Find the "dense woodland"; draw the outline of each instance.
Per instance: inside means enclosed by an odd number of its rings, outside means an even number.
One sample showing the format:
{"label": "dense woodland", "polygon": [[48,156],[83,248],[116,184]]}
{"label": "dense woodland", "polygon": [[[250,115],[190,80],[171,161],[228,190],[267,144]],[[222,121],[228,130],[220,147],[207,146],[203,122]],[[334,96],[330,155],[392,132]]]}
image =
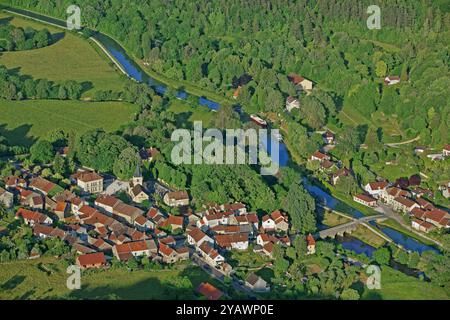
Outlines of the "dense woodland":
{"label": "dense woodland", "polygon": [[[383,147],[385,142],[394,142],[420,137],[419,144],[439,148],[450,141],[450,93],[449,46],[450,9],[447,1],[376,1],[381,8],[382,30],[367,30],[367,8],[373,1],[341,0],[227,1],[160,1],[75,1],[81,8],[82,24],[110,35],[116,39],[137,58],[149,63],[149,68],[174,80],[185,81],[229,97],[241,80],[246,79],[237,101],[249,113],[281,112],[285,121],[291,151],[304,159],[320,145],[320,139],[310,139],[307,133],[328,126],[339,132],[340,143],[333,154],[362,177],[360,183],[372,177],[377,171],[375,164],[390,161],[401,161],[422,171],[425,164],[416,157]],[[65,9],[74,1],[10,0],[12,4],[62,18],[66,17]],[[298,92],[286,76],[292,71],[314,81],[316,88],[308,97]],[[301,108],[289,114],[284,112],[285,99],[289,95],[300,96]],[[445,177],[446,166],[427,163],[432,177]],[[402,84],[395,86],[384,86],[383,80],[386,75],[401,76]],[[400,133],[392,134],[385,119],[391,119]],[[357,148],[363,142],[369,147],[362,151]],[[341,122],[348,116],[355,121],[348,123]],[[98,93],[99,100],[109,93]]]}

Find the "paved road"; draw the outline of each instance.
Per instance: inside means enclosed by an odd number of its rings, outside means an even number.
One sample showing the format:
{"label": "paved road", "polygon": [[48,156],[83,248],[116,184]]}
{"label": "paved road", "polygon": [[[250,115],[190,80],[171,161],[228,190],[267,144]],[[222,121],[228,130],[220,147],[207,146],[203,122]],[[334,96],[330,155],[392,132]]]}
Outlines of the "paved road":
{"label": "paved road", "polygon": [[442,243],[433,239],[414,229],[403,220],[403,216],[399,213],[395,211],[390,207],[386,204],[380,203],[379,206],[380,211],[382,211],[384,215],[396,221],[406,229],[421,237],[430,241],[441,247],[443,247]]}
{"label": "paved road", "polygon": [[[213,267],[212,267],[205,261],[196,253],[194,252],[192,255],[192,261],[201,268],[212,277],[223,283],[226,275],[219,270]],[[240,284],[238,279],[234,276],[231,276],[232,280],[231,284],[234,289],[245,293],[252,299],[256,298],[252,291],[243,285]]]}

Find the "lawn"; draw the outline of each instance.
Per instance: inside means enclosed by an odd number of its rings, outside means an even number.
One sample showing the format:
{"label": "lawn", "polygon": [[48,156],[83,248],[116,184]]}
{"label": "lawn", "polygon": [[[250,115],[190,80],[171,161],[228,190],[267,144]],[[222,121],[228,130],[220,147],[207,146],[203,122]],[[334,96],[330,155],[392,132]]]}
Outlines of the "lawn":
{"label": "lawn", "polygon": [[119,128],[120,125],[133,120],[134,114],[138,111],[137,106],[131,104],[120,102],[92,102],[70,101],[46,100],[12,101],[0,100],[0,135],[5,136],[11,144],[29,146],[37,139],[44,136],[50,131],[57,129],[64,129],[68,131],[72,130],[78,134],[91,129],[102,128],[106,131],[113,131]]}
{"label": "lawn", "polygon": [[422,281],[418,279],[404,274],[390,267],[384,266],[381,273],[381,290],[370,290],[365,286],[361,298],[366,299],[401,300],[425,300],[430,299],[435,300],[450,299],[450,293],[445,291],[445,289],[435,286],[430,283]]}
{"label": "lawn", "polygon": [[[196,296],[194,291],[200,282],[209,281],[216,285],[200,268],[182,264],[179,269],[167,270],[139,270],[130,272],[125,269],[112,269],[104,271],[97,271],[93,270],[82,273],[81,282],[81,289],[70,291],[66,286],[67,276],[65,264],[56,258],[47,257],[34,260],[25,260],[2,263],[0,265],[0,299],[40,299],[71,298],[92,299],[107,298],[130,299],[174,299],[182,297],[195,300]],[[184,288],[174,284],[183,277],[188,277],[191,283]]]}
{"label": "lawn", "polygon": [[[67,80],[75,80],[84,84],[85,91],[82,96],[89,99],[96,90],[108,90],[119,91],[123,88],[125,81],[125,77],[116,70],[112,63],[100,49],[95,45],[77,35],[62,30],[57,28],[19,17],[15,16],[9,23],[14,25],[23,27],[30,26],[37,30],[47,28],[53,34],[57,34],[63,37],[55,43],[47,47],[31,50],[12,52],[5,52],[0,55],[0,64],[5,65],[8,69],[12,69],[24,76],[31,76],[36,79],[44,78],[52,81],[59,82]],[[0,19],[11,17],[11,15],[0,12]]]}
{"label": "lawn", "polygon": [[195,105],[191,105],[187,102],[178,99],[174,99],[169,106],[168,110],[176,114],[177,121],[180,125],[185,123],[187,121],[191,122],[196,121],[201,121],[204,128],[209,127],[212,119],[215,115],[215,112],[210,110],[209,108],[205,106]]}

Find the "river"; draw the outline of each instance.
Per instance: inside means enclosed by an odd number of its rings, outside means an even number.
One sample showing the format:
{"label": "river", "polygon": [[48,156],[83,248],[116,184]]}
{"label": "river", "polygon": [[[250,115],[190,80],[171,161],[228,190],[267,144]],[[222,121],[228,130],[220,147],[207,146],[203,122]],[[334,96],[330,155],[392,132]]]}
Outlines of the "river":
{"label": "river", "polygon": [[[141,83],[145,83],[154,88],[158,94],[164,94],[166,91],[166,86],[162,83],[157,81],[148,75],[126,52],[114,39],[100,32],[93,31],[95,39],[101,43],[123,68],[130,78],[132,78]],[[424,244],[391,228],[383,226],[376,225],[380,230],[391,238],[396,243],[411,251],[416,251],[420,253],[429,250],[433,250],[439,252],[435,248]],[[335,208],[340,204],[340,200],[335,198],[320,188],[310,183],[305,178],[304,183],[307,190],[319,201],[331,208]],[[345,237],[340,240],[344,248],[349,249],[357,253],[365,253],[369,255],[376,249],[352,237]],[[66,29],[66,25],[64,21],[39,14],[33,12],[15,8],[8,8],[9,11],[26,16],[61,27]],[[285,144],[280,142],[279,154],[279,158],[277,162],[281,166],[287,166],[289,161],[289,153]],[[220,104],[205,97],[197,97],[199,105],[206,106],[215,112],[220,108]],[[365,216],[361,212],[355,209],[350,209],[347,213],[357,218]],[[273,144],[275,138],[271,135],[267,145],[263,145],[269,154],[271,153],[271,144]],[[178,91],[176,95],[179,98],[184,100],[188,98],[189,94],[184,91]]]}

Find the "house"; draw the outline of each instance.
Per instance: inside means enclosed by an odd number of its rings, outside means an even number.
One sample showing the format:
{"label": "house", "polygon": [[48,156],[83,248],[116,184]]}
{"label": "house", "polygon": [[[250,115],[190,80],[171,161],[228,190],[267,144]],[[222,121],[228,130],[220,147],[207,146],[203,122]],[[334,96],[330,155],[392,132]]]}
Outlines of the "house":
{"label": "house", "polygon": [[416,230],[428,233],[429,232],[434,229],[435,229],[435,227],[434,225],[430,223],[419,219],[413,218],[411,222],[411,224],[412,228],[416,229]]}
{"label": "house", "polygon": [[408,212],[408,213],[412,211],[415,207],[419,208],[420,207],[417,203],[410,199],[403,197],[399,196],[401,197],[397,197],[392,201],[392,205],[394,210],[406,213]]}
{"label": "house", "polygon": [[76,180],[77,185],[84,191],[84,192],[93,194],[103,192],[103,181],[104,181],[103,177],[98,174],[99,173],[88,171],[80,171],[70,177],[74,180]]}
{"label": "house", "polygon": [[230,204],[226,204],[222,205],[220,209],[223,211],[226,211],[231,212],[238,215],[243,215],[247,214],[247,210],[246,206],[242,203],[232,203]]}
{"label": "house", "polygon": [[400,197],[409,197],[412,195],[407,191],[396,187],[392,187],[387,189],[379,194],[380,198],[385,202],[390,205],[393,205],[393,202],[395,198]]}
{"label": "house", "polygon": [[263,253],[271,258],[273,258],[273,252],[274,244],[271,242],[269,242],[265,244],[262,249],[262,253]]}
{"label": "house", "polygon": [[386,189],[388,186],[388,182],[386,181],[378,181],[380,182],[375,182],[369,183],[364,186],[364,190],[370,195],[375,197],[379,197],[382,193],[386,191]]}
{"label": "house", "polygon": [[294,84],[297,87],[306,92],[308,92],[312,91],[313,87],[313,82],[305,78],[294,73],[290,73],[288,76],[288,80]]}
{"label": "house", "polygon": [[97,253],[93,253],[85,254],[81,255],[76,258],[76,264],[82,269],[98,268],[105,267],[107,264],[105,256],[103,252],[95,252]]}
{"label": "house", "polygon": [[14,195],[10,192],[1,187],[0,188],[0,204],[4,206],[6,208],[10,208],[13,206],[14,202]]}
{"label": "house", "polygon": [[335,169],[335,163],[331,161],[327,160],[323,160],[320,164],[320,170],[323,171],[331,171],[334,167]]}
{"label": "house", "polygon": [[220,224],[228,224],[229,220],[229,216],[227,216],[222,213],[217,213],[215,214],[211,214],[203,216],[203,217],[197,224],[198,227],[201,227],[202,225],[207,226],[211,228]]}
{"label": "house", "polygon": [[153,254],[151,253],[156,254],[158,249],[154,240],[141,240],[143,241],[128,242],[121,244],[116,244],[112,249],[114,255],[121,261],[126,261],[133,257],[140,256],[145,256],[149,257]]}
{"label": "house", "polygon": [[450,228],[450,214],[443,210],[439,209],[433,209],[433,210],[425,212],[423,216],[423,220],[430,223],[439,228]]}
{"label": "house", "polygon": [[331,158],[327,155],[323,153],[318,150],[311,155],[309,160],[312,161],[319,161],[321,162],[326,160],[330,160]]}
{"label": "house", "polygon": [[275,243],[277,243],[278,239],[275,237],[271,235],[263,233],[261,233],[257,236],[256,240],[257,244],[261,246],[262,247],[268,243],[270,242]]}
{"label": "house", "polygon": [[27,187],[27,183],[25,179],[17,177],[18,176],[9,176],[4,180],[5,184],[5,188],[8,190],[19,187],[25,188]]}
{"label": "house", "polygon": [[123,219],[127,222],[131,224],[133,224],[136,218],[142,215],[143,215],[144,212],[140,209],[136,207],[121,202],[114,207],[113,214]]}
{"label": "house", "polygon": [[187,192],[185,191],[177,191],[175,192],[169,192],[165,194],[163,199],[165,204],[172,207],[185,206],[189,205],[189,197]]}
{"label": "house", "polygon": [[276,225],[274,220],[268,215],[266,215],[262,217],[262,228],[266,231],[275,231],[276,229]]}
{"label": "house", "polygon": [[294,109],[296,109],[300,108],[300,103],[298,99],[291,96],[289,96],[286,98],[286,102],[285,105],[288,112],[290,112]]}
{"label": "house", "polygon": [[247,277],[245,281],[245,286],[249,288],[251,290],[255,292],[259,292],[261,293],[270,291],[270,287],[266,281],[259,276],[253,273],[250,273]]}
{"label": "house", "polygon": [[416,201],[419,205],[421,209],[428,210],[433,210],[435,208],[433,204],[426,200],[421,198],[416,198]]}
{"label": "house", "polygon": [[40,177],[36,177],[36,178],[31,179],[29,186],[31,189],[39,192],[44,195],[48,195],[49,193],[59,189],[61,188],[52,182]]}
{"label": "house", "polygon": [[350,169],[349,171],[346,167],[336,170],[336,172],[332,173],[331,176],[330,181],[332,185],[336,185],[340,178],[346,176],[348,176],[350,173]]}
{"label": "house", "polygon": [[134,227],[135,225],[137,229],[143,232],[154,229],[155,228],[155,224],[151,221],[142,215],[137,217],[136,217],[134,221]]}
{"label": "house", "polygon": [[354,195],[353,198],[354,201],[369,207],[376,207],[377,205],[377,200],[374,198],[370,196],[363,194],[357,194],[359,195]]}
{"label": "house", "polygon": [[223,256],[219,254],[217,250],[213,249],[211,245],[208,242],[204,241],[198,248],[198,254],[210,265],[214,267],[221,265],[225,260]]}
{"label": "house", "polygon": [[201,294],[203,296],[208,300],[219,300],[223,295],[223,293],[218,289],[209,283],[206,282],[202,282],[196,289],[197,293]]}
{"label": "house", "polygon": [[67,217],[70,212],[70,205],[66,202],[57,202],[56,206],[54,210],[55,215],[61,220],[63,220]]}
{"label": "house", "polygon": [[398,84],[396,83],[400,83],[401,80],[399,76],[388,76],[386,77],[385,77],[384,81],[385,85],[389,85],[387,86]]}
{"label": "house", "polygon": [[174,263],[178,261],[178,255],[176,251],[167,245],[164,244],[160,242],[159,247],[159,253],[162,257],[162,261],[165,263],[170,263],[168,264]]}
{"label": "house", "polygon": [[184,218],[183,216],[179,216],[169,215],[168,219],[165,221],[165,225],[166,225],[170,226],[172,231],[175,231],[179,229],[182,229],[184,224]]}
{"label": "house", "polygon": [[215,236],[215,240],[218,246],[225,249],[247,250],[248,248],[249,243],[248,234],[244,233],[239,233],[237,234],[217,235]]}
{"label": "house", "polygon": [[214,242],[212,238],[205,234],[202,230],[198,228],[194,228],[194,229],[187,233],[187,240],[188,244],[197,246],[198,247],[204,242],[208,242],[211,246]]}
{"label": "house", "polygon": [[310,233],[306,238],[307,244],[307,255],[315,254],[316,250],[315,248],[316,244],[316,242],[314,238]]}
{"label": "house", "polygon": [[15,216],[17,220],[20,217],[24,219],[24,221],[27,225],[32,226],[36,224],[52,224],[53,220],[49,217],[46,215],[39,212],[27,210],[28,209],[19,208]]}
{"label": "house", "polygon": [[101,195],[94,201],[94,205],[102,211],[105,212],[112,214],[114,212],[114,208],[122,201],[112,196],[106,195]]}
{"label": "house", "polygon": [[288,218],[285,214],[278,210],[275,211],[270,214],[271,218],[274,222],[276,231],[280,231],[287,232],[289,228]]}
{"label": "house", "polygon": [[158,149],[153,147],[145,149],[142,149],[139,153],[141,160],[149,162],[153,161],[158,154],[160,153]]}
{"label": "house", "polygon": [[334,142],[335,136],[331,131],[327,130],[322,136],[322,137],[324,141],[324,143],[329,144],[333,144]]}
{"label": "house", "polygon": [[129,188],[129,194],[133,202],[137,203],[141,203],[149,200],[149,195],[145,192],[143,187],[140,185],[136,185],[134,186]]}
{"label": "house", "polygon": [[450,144],[448,144],[445,146],[444,147],[442,152],[443,156],[447,157],[450,156]]}

